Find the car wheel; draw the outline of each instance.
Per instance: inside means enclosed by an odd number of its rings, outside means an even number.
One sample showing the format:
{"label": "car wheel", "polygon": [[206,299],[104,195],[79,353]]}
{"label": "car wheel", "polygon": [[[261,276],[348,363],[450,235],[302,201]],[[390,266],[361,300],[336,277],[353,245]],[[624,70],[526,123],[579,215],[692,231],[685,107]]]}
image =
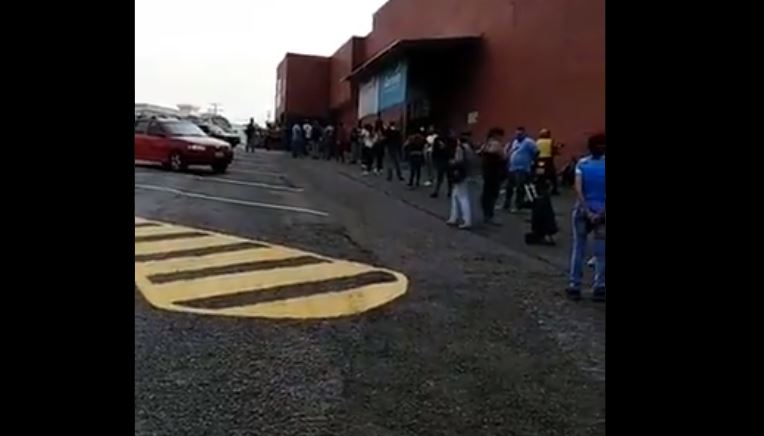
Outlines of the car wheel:
{"label": "car wheel", "polygon": [[229,164],[213,164],[212,167],[213,172],[220,174],[225,173],[227,169],[228,165]]}
{"label": "car wheel", "polygon": [[175,152],[170,155],[169,162],[169,168],[174,171],[182,171],[186,169],[186,166],[180,153]]}

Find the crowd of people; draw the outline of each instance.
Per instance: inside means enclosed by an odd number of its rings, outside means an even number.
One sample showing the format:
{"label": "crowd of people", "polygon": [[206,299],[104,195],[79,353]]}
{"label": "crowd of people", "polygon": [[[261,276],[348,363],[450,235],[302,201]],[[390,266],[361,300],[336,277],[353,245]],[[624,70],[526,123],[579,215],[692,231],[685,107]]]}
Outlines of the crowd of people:
{"label": "crowd of people", "polygon": [[[525,237],[525,243],[553,245],[558,228],[550,196],[559,195],[559,184],[574,186],[576,202],[572,212],[572,248],[567,296],[574,300],[580,299],[587,238],[593,236],[593,257],[586,263],[594,268],[594,301],[605,301],[605,133],[591,136],[588,141],[588,155],[579,159],[572,158],[559,173],[554,160],[565,145],[555,142],[549,129],[541,129],[534,140],[523,127],[517,127],[512,137],[507,140],[505,130],[498,127],[490,129],[484,142],[474,143],[470,132],[459,133],[434,127],[416,126],[406,138],[395,122],[386,122],[378,118],[374,124],[359,124],[348,130],[341,123],[336,127],[308,121],[292,124],[290,146],[294,158],[333,159],[351,164],[360,164],[363,176],[384,174],[389,182],[395,179],[406,183],[411,190],[423,185],[432,190],[430,196],[437,199],[445,184],[445,194],[450,197],[451,207],[447,224],[462,229],[469,229],[475,224],[472,202],[474,181],[482,175],[482,190],[479,201],[484,224],[499,225],[494,216],[502,187],[506,190],[501,209],[514,213],[522,209],[531,209],[531,226]],[[401,162],[407,162],[408,179],[403,174]]]}

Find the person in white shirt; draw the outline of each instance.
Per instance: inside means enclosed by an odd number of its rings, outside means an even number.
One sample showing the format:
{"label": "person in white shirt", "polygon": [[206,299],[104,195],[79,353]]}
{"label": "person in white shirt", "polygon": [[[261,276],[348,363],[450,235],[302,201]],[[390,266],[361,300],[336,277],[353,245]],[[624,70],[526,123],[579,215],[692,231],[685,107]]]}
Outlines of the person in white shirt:
{"label": "person in white shirt", "polygon": [[424,186],[431,186],[434,182],[434,178],[433,159],[432,155],[435,142],[438,136],[434,126],[430,126],[428,129],[426,139],[426,143],[424,155],[425,162],[425,166],[427,173],[427,178],[424,183]]}
{"label": "person in white shirt", "polygon": [[307,155],[313,155],[313,127],[310,122],[306,120],[302,126],[305,144],[306,150]]}

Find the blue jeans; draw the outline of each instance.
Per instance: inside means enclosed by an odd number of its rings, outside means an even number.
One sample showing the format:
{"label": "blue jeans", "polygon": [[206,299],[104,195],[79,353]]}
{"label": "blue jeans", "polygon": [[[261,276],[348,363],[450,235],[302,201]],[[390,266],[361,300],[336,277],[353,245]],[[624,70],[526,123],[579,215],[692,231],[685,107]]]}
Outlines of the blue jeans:
{"label": "blue jeans", "polygon": [[515,193],[515,205],[516,209],[521,209],[526,204],[524,185],[530,181],[530,172],[522,170],[513,170],[515,171],[510,171],[507,180],[505,195],[505,200],[503,205],[503,209],[510,209],[511,206],[513,193]]}
{"label": "blue jeans", "polygon": [[606,226],[604,223],[593,227],[589,226],[585,211],[575,208],[572,214],[572,249],[569,282],[570,289],[580,289],[583,275],[583,271],[588,237],[589,233],[593,233],[593,252],[595,259],[595,271],[593,288],[605,288],[605,240]]}

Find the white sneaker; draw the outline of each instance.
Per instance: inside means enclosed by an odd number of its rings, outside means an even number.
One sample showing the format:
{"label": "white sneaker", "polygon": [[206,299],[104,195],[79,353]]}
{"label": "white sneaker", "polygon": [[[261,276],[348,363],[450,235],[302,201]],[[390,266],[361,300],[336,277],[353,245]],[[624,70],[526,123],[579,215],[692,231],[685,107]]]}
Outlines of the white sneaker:
{"label": "white sneaker", "polygon": [[429,180],[424,182],[424,186],[427,187],[432,186],[433,182]]}
{"label": "white sneaker", "polygon": [[594,268],[596,263],[596,259],[594,256],[587,261],[587,266],[591,268]]}
{"label": "white sneaker", "polygon": [[368,176],[369,174],[369,172],[364,170],[362,173],[362,176]]}

